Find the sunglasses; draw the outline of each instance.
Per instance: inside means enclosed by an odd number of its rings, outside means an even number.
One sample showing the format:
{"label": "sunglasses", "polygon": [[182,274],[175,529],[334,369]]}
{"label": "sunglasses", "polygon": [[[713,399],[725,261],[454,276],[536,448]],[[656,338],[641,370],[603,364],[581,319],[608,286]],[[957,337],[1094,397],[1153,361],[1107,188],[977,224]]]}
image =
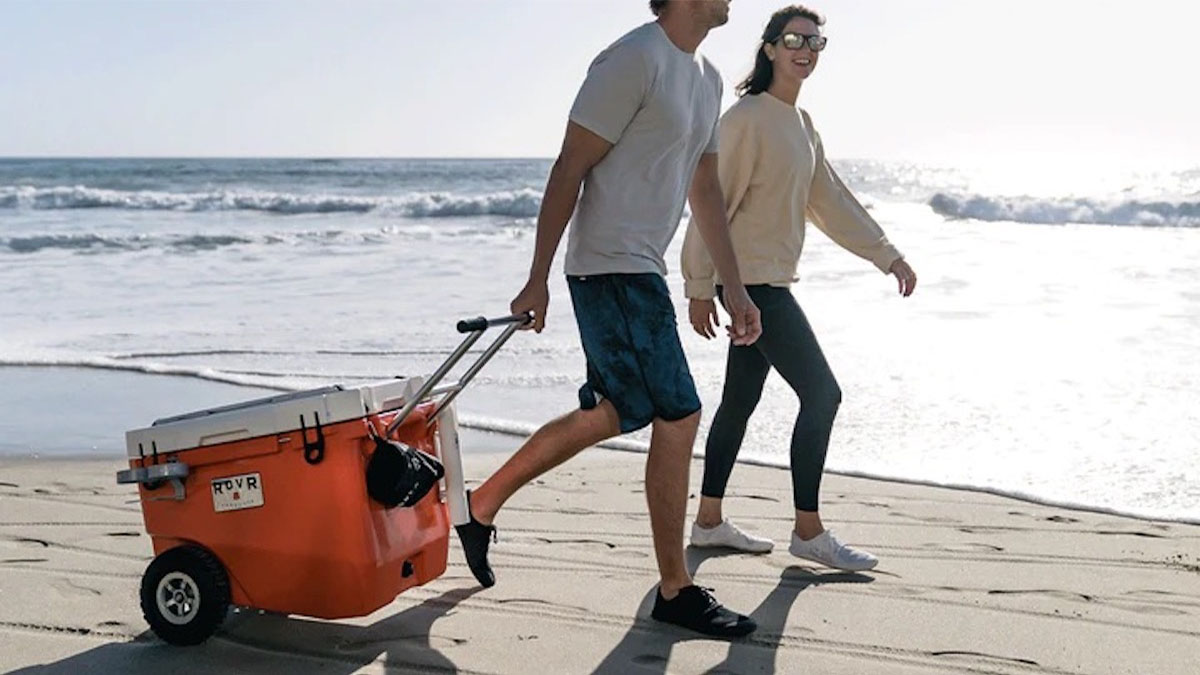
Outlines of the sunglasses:
{"label": "sunglasses", "polygon": [[795,51],[802,49],[806,43],[812,52],[817,52],[821,51],[826,47],[827,41],[826,37],[819,35],[807,35],[791,32],[787,32],[782,34],[778,39],[786,49]]}

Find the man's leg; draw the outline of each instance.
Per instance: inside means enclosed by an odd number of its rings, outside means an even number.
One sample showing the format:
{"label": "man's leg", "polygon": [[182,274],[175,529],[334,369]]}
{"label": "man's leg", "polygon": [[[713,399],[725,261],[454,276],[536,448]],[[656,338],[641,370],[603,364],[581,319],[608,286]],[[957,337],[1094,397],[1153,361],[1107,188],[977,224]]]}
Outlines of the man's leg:
{"label": "man's leg", "polygon": [[686,565],[683,546],[683,528],[687,506],[691,453],[700,417],[698,411],[682,419],[671,421],[656,418],[653,423],[651,445],[646,467],[646,491],[655,549],[661,580],[651,615],[654,619],[677,625],[709,635],[724,637],[746,636],[757,628],[755,620],[724,608],[707,590],[694,585]]}
{"label": "man's leg", "polygon": [[477,490],[468,493],[469,521],[455,526],[469,569],[483,587],[494,586],[495,578],[488,559],[488,549],[496,531],[491,523],[503,503],[523,485],[573,456],[588,446],[618,434],[620,430],[618,416],[612,404],[606,400],[587,410],[580,409],[549,422],[536,431],[506,463]]}
{"label": "man's leg", "polygon": [[618,414],[609,400],[603,400],[595,407],[587,410],[577,409],[542,426],[483,484],[471,493],[470,507],[474,518],[485,525],[490,525],[503,504],[522,486],[574,456],[587,447],[618,435],[620,431]]}
{"label": "man's leg", "polygon": [[680,420],[670,421],[654,419],[649,454],[646,464],[645,485],[654,544],[661,580],[660,591],[664,599],[673,599],[681,589],[693,583],[686,566],[683,543],[683,533],[687,507],[690,465],[693,446],[700,419],[700,411]]}

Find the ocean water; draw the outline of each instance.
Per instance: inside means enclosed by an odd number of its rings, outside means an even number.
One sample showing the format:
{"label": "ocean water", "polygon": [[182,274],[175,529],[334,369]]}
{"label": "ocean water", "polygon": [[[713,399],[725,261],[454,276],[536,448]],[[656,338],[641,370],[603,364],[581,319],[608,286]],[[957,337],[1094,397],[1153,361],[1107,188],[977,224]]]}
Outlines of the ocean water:
{"label": "ocean water", "polygon": [[[847,160],[834,164],[919,272],[919,287],[912,298],[897,297],[894,281],[812,231],[794,288],[845,391],[826,466],[834,471],[990,490],[1045,501],[1160,518],[1200,521],[1200,179],[1200,169],[1118,174],[1095,166],[1074,171],[932,166]],[[460,341],[453,324],[461,317],[504,314],[527,273],[548,160],[4,159],[0,161],[0,366],[79,366],[169,374],[277,389],[294,389],[430,372]],[[584,367],[564,282],[556,267],[546,331],[516,334],[459,400],[469,425],[519,434],[574,406]],[[798,402],[779,378],[772,374],[743,446],[741,460],[783,466]],[[719,397],[726,344],[690,333],[685,323],[681,333],[706,408],[699,449]],[[678,313],[685,313],[677,262],[682,228],[668,257]],[[643,432],[623,440],[626,446],[645,447]],[[121,454],[124,439],[112,438],[111,451]]]}

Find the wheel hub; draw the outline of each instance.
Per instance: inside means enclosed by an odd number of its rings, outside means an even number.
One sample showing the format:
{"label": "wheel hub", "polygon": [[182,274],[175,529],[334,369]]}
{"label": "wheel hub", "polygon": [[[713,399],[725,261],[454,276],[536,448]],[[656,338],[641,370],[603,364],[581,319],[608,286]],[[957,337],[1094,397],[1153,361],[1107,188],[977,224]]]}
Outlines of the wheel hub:
{"label": "wheel hub", "polygon": [[157,605],[160,614],[168,622],[175,625],[185,625],[194,619],[198,613],[201,602],[200,592],[198,586],[192,577],[182,572],[173,572],[164,576],[159,582],[156,594]]}

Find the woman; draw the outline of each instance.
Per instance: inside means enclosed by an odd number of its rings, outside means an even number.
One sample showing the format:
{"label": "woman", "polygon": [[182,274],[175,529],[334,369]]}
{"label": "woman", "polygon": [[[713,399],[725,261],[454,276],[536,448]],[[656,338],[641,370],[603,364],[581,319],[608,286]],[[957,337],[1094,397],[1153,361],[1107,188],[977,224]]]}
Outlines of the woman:
{"label": "woman", "polygon": [[[807,113],[795,107],[802,84],[813,72],[827,41],[820,31],[825,19],[814,10],[798,4],[774,12],[765,29],[752,72],[737,88],[740,99],[721,119],[719,169],[732,237],[742,278],[762,317],[763,334],[753,346],[729,346],[724,392],[708,436],[700,506],[691,536],[692,546],[718,546],[759,553],[770,551],[774,542],[748,534],[722,517],[722,498],[750,417],[760,397],[766,376],[773,366],[801,399],[790,447],[795,519],[789,550],[793,555],[839,569],[859,571],[874,568],[878,561],[869,553],[846,546],[824,528],[818,510],[818,494],[830,432],[842,394],[804,314],[789,290],[804,241],[806,217],[838,244],[897,278],[901,295],[913,293],[916,275],[872,218],[847,189],[826,160],[822,143]],[[702,337],[713,338],[719,325],[714,297],[720,297],[722,287],[693,221],[686,233],[682,261],[691,324]]]}

